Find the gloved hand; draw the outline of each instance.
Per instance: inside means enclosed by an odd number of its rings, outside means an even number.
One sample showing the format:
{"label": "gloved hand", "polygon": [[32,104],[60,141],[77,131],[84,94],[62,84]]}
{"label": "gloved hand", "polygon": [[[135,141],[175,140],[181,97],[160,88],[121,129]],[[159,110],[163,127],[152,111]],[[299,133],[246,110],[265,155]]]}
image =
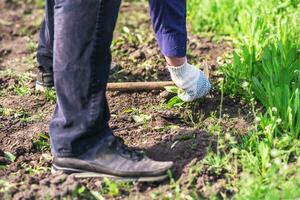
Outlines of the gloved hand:
{"label": "gloved hand", "polygon": [[180,99],[181,99],[186,102],[189,102],[199,98],[203,97],[208,93],[211,88],[211,84],[210,83],[203,72],[199,69],[192,65],[191,65],[187,62],[181,66],[169,66],[167,67],[170,72],[171,76],[171,77],[176,86],[183,90],[183,92],[178,95]]}

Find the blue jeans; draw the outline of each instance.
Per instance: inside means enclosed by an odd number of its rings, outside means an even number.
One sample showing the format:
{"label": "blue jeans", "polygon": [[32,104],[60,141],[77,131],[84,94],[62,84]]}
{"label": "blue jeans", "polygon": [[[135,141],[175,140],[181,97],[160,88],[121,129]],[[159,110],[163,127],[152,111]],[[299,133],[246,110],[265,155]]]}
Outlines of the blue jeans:
{"label": "blue jeans", "polygon": [[[112,134],[108,124],[110,115],[106,97],[106,88],[109,72],[111,60],[110,46],[115,25],[117,18],[121,0],[46,0],[46,14],[40,31],[39,42],[37,57],[39,65],[46,71],[53,71],[55,87],[57,94],[57,105],[50,124],[51,147],[53,155],[59,157],[68,157],[80,155],[99,142],[102,138]],[[150,0],[151,16],[154,28],[163,54],[172,57],[180,57],[185,56],[186,46],[185,7],[185,0]]]}

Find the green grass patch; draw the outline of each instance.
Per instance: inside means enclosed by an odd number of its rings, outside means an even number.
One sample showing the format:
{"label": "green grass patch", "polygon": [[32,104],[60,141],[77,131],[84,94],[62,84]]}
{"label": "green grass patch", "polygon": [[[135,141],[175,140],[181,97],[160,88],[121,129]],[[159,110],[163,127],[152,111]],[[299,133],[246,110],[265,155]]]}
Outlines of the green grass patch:
{"label": "green grass patch", "polygon": [[[211,169],[217,173],[220,169],[226,169],[224,176],[227,183],[223,186],[228,192],[218,192],[217,196],[221,198],[229,198],[242,199],[295,199],[300,197],[299,190],[299,182],[297,178],[300,174],[298,164],[298,158],[300,151],[299,135],[300,131],[300,47],[300,0],[270,0],[262,1],[236,0],[232,1],[226,0],[192,0],[188,2],[189,12],[189,18],[193,25],[194,31],[198,33],[211,32],[219,36],[224,36],[231,38],[236,48],[234,52],[219,71],[225,80],[219,83],[219,89],[226,94],[243,98],[254,107],[253,113],[256,117],[255,124],[255,130],[251,130],[247,135],[238,137],[239,143],[224,143],[227,145],[218,144],[218,151],[205,158],[210,167],[217,163],[218,168]],[[224,140],[226,134],[220,134],[219,139]],[[259,108],[257,102],[261,105],[261,109],[255,109]]]}

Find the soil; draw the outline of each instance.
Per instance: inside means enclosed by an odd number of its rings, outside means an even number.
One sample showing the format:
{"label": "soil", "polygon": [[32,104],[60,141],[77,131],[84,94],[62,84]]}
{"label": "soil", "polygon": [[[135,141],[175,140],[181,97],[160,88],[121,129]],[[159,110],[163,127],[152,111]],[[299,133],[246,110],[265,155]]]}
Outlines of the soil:
{"label": "soil", "polygon": [[[0,199],[71,199],[76,191],[83,186],[91,190],[98,190],[103,186],[102,179],[88,179],[78,180],[73,177],[60,174],[51,174],[50,168],[52,159],[48,145],[41,149],[38,142],[50,143],[47,139],[41,137],[41,133],[48,136],[48,124],[55,106],[53,102],[47,100],[46,95],[34,91],[34,75],[36,71],[35,53],[29,47],[32,41],[36,45],[38,30],[43,14],[42,8],[34,3],[27,3],[15,0],[5,0],[0,2],[0,67],[1,71],[0,82],[0,155],[0,175]],[[213,113],[219,114],[221,102],[221,95],[215,89],[207,97],[185,107],[179,108],[166,108],[165,103],[169,98],[165,91],[141,92],[111,92],[107,94],[112,116],[111,121],[111,127],[115,130],[115,134],[123,138],[128,146],[145,150],[150,157],[157,160],[172,160],[175,164],[172,176],[183,185],[187,185],[190,167],[194,165],[205,156],[208,151],[216,148],[217,137],[207,131],[210,127],[219,122],[223,128],[230,129],[239,134],[245,133],[249,127],[248,119],[249,109],[245,107],[241,100],[225,97],[222,107],[223,117],[218,120],[211,117]],[[131,2],[126,1],[122,3],[121,14],[116,31],[113,48],[113,59],[117,64],[117,68],[110,78],[110,82],[127,81],[141,81],[170,80],[162,57],[156,44],[153,32],[149,32],[151,26],[145,3]],[[218,68],[218,59],[232,50],[229,41],[213,41],[213,38],[204,38],[190,34],[189,39],[189,58],[192,63],[201,66],[204,62],[209,64],[212,81],[216,82],[218,78],[214,71]],[[127,190],[121,190],[119,196],[103,195],[109,199],[149,199],[152,191],[168,191],[169,180],[162,183],[145,184],[135,183]],[[197,178],[197,188],[201,189],[205,180],[215,184],[220,179],[219,175],[211,174],[204,168]],[[29,92],[23,95],[18,94],[14,88],[22,86],[19,78],[23,76],[29,77],[26,83]],[[149,115],[151,119],[142,124],[137,124],[133,117],[141,114]],[[12,161],[3,152],[9,152],[17,158]],[[84,192],[85,196],[78,199],[93,198]],[[124,31],[124,27],[128,28],[129,32]],[[3,180],[9,185],[1,184]]]}

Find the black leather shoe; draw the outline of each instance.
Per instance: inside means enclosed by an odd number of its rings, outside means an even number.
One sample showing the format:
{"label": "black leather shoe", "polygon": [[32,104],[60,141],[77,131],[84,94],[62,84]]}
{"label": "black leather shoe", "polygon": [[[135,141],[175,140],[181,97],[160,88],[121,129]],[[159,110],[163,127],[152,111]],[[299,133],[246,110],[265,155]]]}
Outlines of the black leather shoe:
{"label": "black leather shoe", "polygon": [[126,181],[133,181],[146,182],[161,181],[167,178],[167,171],[173,166],[173,162],[165,162],[155,161],[145,156],[143,152],[130,149],[124,145],[122,140],[113,136],[103,139],[98,145],[81,156],[75,157],[58,157],[54,158],[52,169],[54,171],[62,171],[68,174],[74,174],[76,178],[99,177],[106,177]]}
{"label": "black leather shoe", "polygon": [[[40,91],[43,92],[47,89],[50,89],[54,87],[54,81],[53,72],[51,71],[46,71],[41,67],[39,67],[38,70],[37,78],[36,82],[36,86],[35,87],[36,91]],[[110,74],[116,73],[117,71],[117,65],[114,61],[113,63],[112,61],[110,69]]]}

